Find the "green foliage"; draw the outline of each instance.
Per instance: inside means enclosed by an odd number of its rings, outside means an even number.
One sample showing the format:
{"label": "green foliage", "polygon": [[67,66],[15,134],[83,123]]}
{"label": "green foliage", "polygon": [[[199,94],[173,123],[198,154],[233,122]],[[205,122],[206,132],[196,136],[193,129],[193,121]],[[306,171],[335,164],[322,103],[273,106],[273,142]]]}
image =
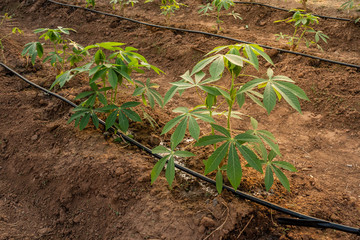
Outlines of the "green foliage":
{"label": "green foliage", "polygon": [[360,2],[357,2],[356,4],[355,0],[350,0],[346,1],[346,2],[342,4],[340,8],[344,10],[353,10],[351,9],[359,10],[360,8]]}
{"label": "green foliage", "polygon": [[[355,2],[355,0],[349,0],[347,1],[341,5],[340,9],[345,10],[349,10],[347,11],[353,10],[360,11],[360,3],[359,1]],[[360,18],[357,18],[355,21],[355,23],[358,23],[360,20]]]}
{"label": "green foliage", "polygon": [[89,8],[87,7],[92,6],[94,9],[96,4],[95,0],[86,0],[86,8]]}
{"label": "green foliage", "polygon": [[[175,0],[161,0],[160,6],[161,14],[162,16],[163,14],[166,18],[167,23],[169,23],[170,19],[175,13],[175,11],[180,9],[181,5],[182,6],[186,7],[186,5],[178,2]],[[145,3],[154,2],[154,0],[145,0]]]}
{"label": "green foliage", "polygon": [[[0,49],[1,55],[5,63],[6,63],[6,60],[4,52],[4,48],[3,41],[8,38],[9,38],[11,34],[21,34],[23,33],[22,30],[16,27],[14,27],[11,32],[11,33],[6,34],[2,36],[0,36]],[[5,13],[4,16],[1,17],[2,19],[0,23],[0,26],[6,21],[11,19],[12,17],[7,14],[9,13]]]}
{"label": "green foliage", "polygon": [[166,163],[167,165],[165,173],[165,176],[171,188],[175,175],[175,166],[174,162],[176,157],[190,157],[194,156],[194,154],[190,152],[186,151],[174,151],[175,147],[171,148],[171,150],[168,149],[163,146],[158,146],[152,150],[153,155],[154,154],[164,154],[164,157],[163,157],[157,162],[152,170],[151,175],[151,184],[153,184],[161,172],[165,165]]}
{"label": "green foliage", "polygon": [[[192,69],[181,76],[181,80],[170,84],[174,86],[167,92],[164,99],[165,105],[177,92],[181,95],[191,89],[198,94],[198,98],[202,100],[202,104],[195,106],[191,109],[184,107],[179,107],[173,110],[178,115],[167,123],[162,130],[162,134],[168,133],[174,128],[171,138],[171,149],[175,149],[185,137],[187,128],[189,133],[196,141],[195,146],[203,146],[212,145],[214,149],[213,153],[204,162],[206,175],[216,171],[216,186],[219,193],[222,191],[224,173],[235,190],[240,184],[243,170],[242,163],[247,167],[251,167],[260,173],[265,173],[265,184],[268,191],[274,181],[273,172],[286,189],[290,190],[288,180],[280,168],[292,171],[296,169],[290,164],[283,161],[272,161],[277,156],[281,157],[279,147],[273,134],[265,130],[258,129],[258,123],[254,118],[250,118],[253,129],[238,133],[232,128],[231,119],[243,115],[239,111],[243,106],[247,98],[264,108],[268,114],[273,110],[277,102],[283,99],[294,109],[301,113],[300,103],[298,98],[308,100],[304,91],[295,85],[293,80],[285,76],[274,74],[272,69],[267,69],[267,79],[260,78],[243,74],[245,68],[252,65],[256,70],[260,68],[259,56],[271,64],[273,64],[270,58],[257,44],[239,44],[217,47],[208,53],[205,58],[196,64]],[[211,124],[211,134],[202,135],[198,120]],[[152,171],[158,175],[168,158],[163,158]],[[214,115],[226,118],[225,124],[218,120],[214,120]],[[230,82],[229,86],[218,86],[217,81]],[[224,80],[225,76],[229,76],[229,81]]]}
{"label": "green foliage", "polygon": [[[319,43],[321,39],[326,44],[329,37],[321,31],[317,31],[309,25],[318,24],[320,18],[315,16],[310,13],[301,13],[304,11],[295,9],[290,12],[295,12],[292,17],[286,19],[275,21],[275,23],[280,22],[285,22],[290,24],[294,27],[294,31],[293,35],[287,35],[280,32],[280,34],[276,34],[276,40],[282,39],[286,39],[288,44],[293,51],[303,42],[305,43],[306,47],[310,47],[311,45],[315,45],[318,49],[323,50]],[[309,39],[306,35],[310,33],[312,36],[314,33],[314,40]]]}
{"label": "green foliage", "polygon": [[83,129],[89,122],[88,118],[93,116],[97,112],[103,113],[107,115],[105,129],[107,130],[113,126],[126,134],[129,127],[130,121],[140,122],[141,118],[133,108],[137,107],[141,103],[132,101],[126,102],[119,106],[116,105],[118,91],[121,86],[127,88],[131,86],[135,87],[133,96],[141,96],[144,105],[154,107],[156,101],[161,106],[163,106],[163,99],[160,94],[156,91],[157,85],[153,83],[152,84],[148,78],[145,84],[132,78],[133,72],[144,73],[144,69],[152,70],[159,74],[163,71],[148,63],[146,59],[138,53],[136,48],[130,47],[121,48],[126,44],[117,42],[103,42],[87,46],[82,49],[82,52],[92,53],[91,61],[82,66],[77,67],[64,72],[58,75],[52,85],[51,88],[57,85],[61,87],[76,76],[80,74],[85,74],[88,78],[91,91],[86,91],[79,94],[75,99],[85,99],[80,105],[81,107],[79,111],[75,112],[76,117],[72,117],[71,121],[75,120],[75,125]]}
{"label": "green foliage", "polygon": [[[82,61],[87,54],[80,45],[69,39],[64,39],[62,34],[69,35],[71,31],[76,32],[74,29],[68,28],[64,28],[59,26],[55,29],[41,28],[34,30],[34,33],[43,33],[38,39],[43,39],[51,42],[53,47],[53,51],[49,52],[44,59],[43,62],[50,62],[51,66],[59,70],[63,73],[66,67],[66,62],[68,62],[71,67]],[[44,54],[43,43],[37,42],[33,42],[26,44],[22,52],[22,56],[30,57],[32,65],[34,65],[37,57],[42,58]],[[73,46],[72,51],[67,51],[71,45]]]}
{"label": "green foliage", "polygon": [[133,8],[134,4],[138,3],[138,0],[111,0],[110,3],[110,5],[111,3],[114,10],[117,4],[118,6],[119,4],[120,12],[121,10],[123,14],[125,10],[130,4]]}
{"label": "green foliage", "polygon": [[142,100],[144,105],[147,106],[149,101],[149,105],[153,108],[155,107],[155,101],[161,107],[165,106],[164,105],[162,96],[155,90],[160,87],[158,86],[160,85],[153,83],[151,83],[149,78],[148,77],[145,84],[137,80],[135,80],[136,87],[134,91],[133,96],[140,96],[141,94]]}
{"label": "green foliage", "polygon": [[[204,15],[208,16],[212,16],[216,18],[217,30],[218,33],[221,29],[220,24],[224,22],[220,19],[221,15],[221,12],[224,8],[224,10],[228,10],[230,7],[234,6],[234,2],[231,0],[214,0],[210,3],[205,4],[207,5],[200,5],[198,13]],[[232,12],[227,14],[232,16],[236,19],[242,20],[241,16],[233,11]],[[214,16],[209,13],[213,11],[216,11],[216,15]]]}

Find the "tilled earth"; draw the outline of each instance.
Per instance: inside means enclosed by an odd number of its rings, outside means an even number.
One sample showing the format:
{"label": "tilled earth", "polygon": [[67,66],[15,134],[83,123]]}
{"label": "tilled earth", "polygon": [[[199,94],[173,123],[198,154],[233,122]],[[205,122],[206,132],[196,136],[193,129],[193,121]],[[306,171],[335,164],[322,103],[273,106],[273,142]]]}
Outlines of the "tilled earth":
{"label": "tilled earth", "polygon": [[[333,230],[322,230],[279,225],[276,220],[281,214],[233,196],[226,191],[219,197],[213,187],[177,172],[174,188],[170,190],[163,175],[155,184],[150,185],[150,173],[156,160],[132,146],[114,143],[112,139],[90,126],[82,132],[67,123],[72,109],[64,103],[31,87],[1,67],[0,77],[0,239],[358,239],[357,236]],[[298,114],[282,101],[269,117],[264,110],[248,102],[243,111],[259,120],[259,127],[273,132],[278,140],[283,159],[295,165],[299,172],[287,174],[291,183],[291,193],[286,192],[277,182],[269,193],[264,191],[263,177],[252,171],[245,171],[240,190],[299,212],[338,223],[355,227],[360,227],[360,104],[359,69],[317,61],[298,56],[266,50],[275,62],[275,73],[291,77],[304,89],[311,101],[302,103],[303,115]],[[142,81],[148,77],[161,86],[159,90],[163,95],[170,87],[170,82],[179,80],[179,76],[192,67],[216,46],[231,44],[234,42],[199,35],[153,28],[77,9],[62,7],[43,0],[21,1],[0,0],[0,13],[14,14],[13,18],[0,26],[0,36],[4,36],[17,26],[25,32],[21,36],[11,35],[4,41],[6,64],[29,79],[47,88],[57,76],[50,65],[37,62],[33,68],[19,55],[24,45],[39,38],[31,30],[44,27],[70,27],[78,30],[69,38],[83,45],[107,41],[123,42],[135,47],[153,64],[165,71],[166,75],[149,74],[138,78]],[[272,23],[276,20],[288,17],[288,13],[257,6],[237,5],[235,9],[244,18],[241,22],[224,15],[225,24],[221,34],[256,43],[285,48],[284,43],[275,41],[274,34],[289,30],[286,25]],[[323,46],[325,52],[301,47],[299,51],[339,61],[360,65],[360,28],[355,23],[320,20],[319,28],[330,36],[329,44]],[[214,32],[214,19],[196,15],[197,7],[201,1],[184,1],[188,7],[180,10],[170,21],[170,26]],[[131,126],[135,139],[151,148],[169,140],[167,136],[160,136],[161,129],[151,129],[145,122]],[[145,4],[139,3],[125,12],[127,17],[159,24],[165,24],[156,3]],[[199,100],[195,96],[187,95],[183,97],[176,96],[165,109],[156,109],[150,112],[161,128],[171,118],[173,109],[181,104],[186,105]],[[345,17],[355,17],[336,10],[338,6],[331,1],[309,2],[309,8],[317,13]],[[76,79],[57,92],[71,100],[86,88],[81,79]],[[183,162],[188,167],[203,173],[202,159],[207,157],[206,150],[183,146],[197,153],[199,157]],[[118,14],[106,1],[97,1],[96,9]],[[274,0],[266,3],[289,7],[298,7],[299,3],[285,3]],[[247,129],[249,123],[243,120],[233,122],[239,130]],[[248,74],[265,75],[265,68]],[[84,7],[83,0],[70,2]],[[124,89],[123,96],[129,97]]]}

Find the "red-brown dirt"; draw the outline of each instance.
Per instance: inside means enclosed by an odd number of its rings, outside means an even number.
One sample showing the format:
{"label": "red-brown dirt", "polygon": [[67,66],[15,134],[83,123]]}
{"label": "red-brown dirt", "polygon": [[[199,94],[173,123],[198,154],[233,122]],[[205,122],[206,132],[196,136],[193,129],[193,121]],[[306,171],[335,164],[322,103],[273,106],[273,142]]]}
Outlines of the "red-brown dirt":
{"label": "red-brown dirt", "polygon": [[[71,108],[66,104],[31,87],[1,67],[0,76],[0,239],[358,239],[357,236],[337,231],[279,225],[275,219],[284,215],[233,196],[228,192],[218,195],[213,187],[177,172],[174,187],[170,190],[163,175],[154,184],[150,185],[150,172],[156,160],[133,146],[115,143],[90,125],[83,132],[66,123],[71,114]],[[277,181],[269,193],[264,190],[263,177],[250,170],[244,173],[240,190],[302,213],[349,226],[360,227],[360,104],[359,69],[321,62],[298,56],[266,50],[275,62],[274,73],[291,77],[308,95],[310,102],[301,102],[303,114],[299,114],[282,101],[271,114],[251,103],[245,105],[243,112],[258,119],[260,128],[273,132],[277,138],[284,160],[293,164],[299,172],[286,173],[291,183],[291,193],[286,192]],[[75,28],[77,32],[70,35],[71,39],[83,45],[109,41],[123,42],[138,49],[150,63],[165,71],[166,75],[147,74],[137,76],[142,81],[149,77],[160,86],[159,90],[162,95],[171,87],[169,83],[179,80],[179,76],[194,66],[204,55],[215,47],[233,42],[205,36],[146,27],[138,24],[81,10],[58,6],[43,0],[0,0],[0,14],[14,14],[12,19],[0,26],[0,36],[4,36],[17,26],[25,32],[21,35],[12,34],[3,41],[6,64],[34,82],[48,88],[57,76],[51,65],[38,61],[33,68],[20,54],[25,44],[39,38],[31,30],[44,27],[54,28],[58,26]],[[285,43],[275,41],[275,33],[290,31],[285,24],[272,22],[288,17],[289,13],[258,6],[236,5],[235,9],[244,20],[236,21],[230,16],[224,16],[223,35],[270,46],[286,48]],[[298,51],[340,61],[360,65],[360,24],[321,19],[318,27],[330,37],[329,43],[322,45],[324,52],[311,48],[300,47]],[[214,32],[214,18],[197,16],[197,7],[202,1],[186,1],[186,6],[170,19],[170,26]],[[162,25],[166,24],[157,3],[140,3],[124,12],[127,17]],[[135,139],[151,148],[162,142],[168,143],[170,137],[160,135],[161,128],[151,129],[147,122],[130,125]],[[149,112],[161,127],[171,118],[173,108],[199,101],[195,95],[177,96],[164,108]],[[354,18],[356,13],[338,12],[338,2],[322,1],[310,1],[307,8],[319,14]],[[57,92],[71,100],[86,87],[82,79],[75,79]],[[207,151],[189,146],[184,147],[198,153],[197,157],[183,162],[188,167],[203,173],[202,160],[207,157]],[[96,10],[117,13],[106,0],[97,0]],[[300,3],[273,0],[264,2],[289,8],[300,7]],[[247,119],[233,121],[238,131],[250,127]],[[265,76],[265,67],[258,72],[250,70],[250,74]],[[129,96],[125,89],[118,100]],[[71,1],[72,4],[84,5],[84,1]]]}

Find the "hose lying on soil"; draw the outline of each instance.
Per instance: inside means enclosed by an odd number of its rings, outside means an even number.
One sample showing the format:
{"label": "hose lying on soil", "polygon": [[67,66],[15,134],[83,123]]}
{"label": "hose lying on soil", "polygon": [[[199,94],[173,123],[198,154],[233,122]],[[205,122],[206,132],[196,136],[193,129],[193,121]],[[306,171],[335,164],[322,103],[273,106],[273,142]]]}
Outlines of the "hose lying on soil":
{"label": "hose lying on soil", "polygon": [[[152,27],[171,30],[176,31],[192,33],[215,37],[229,40],[241,43],[250,44],[256,44],[254,43],[245,41],[229,37],[224,36],[201,31],[184,29],[159,25],[143,22],[129,18],[109,13],[103,12],[74,5],[69,4],[61,3],[51,0],[46,0],[49,2],[59,5],[74,8],[76,8],[107,16],[118,18],[132,22]],[[293,51],[277,48],[265,45],[257,44],[261,47],[268,49],[272,49],[276,50],[280,52],[293,54],[318,60],[331,63],[355,68],[360,69],[360,65],[358,65],[337,61],[323,58],[311,55]]]}
{"label": "hose lying on soil", "polygon": [[[244,4],[257,5],[266,7],[282,11],[289,12],[290,10],[282,8],[269,5],[261,3],[253,2],[233,1],[235,2],[233,3],[240,4]],[[356,21],[354,20],[343,18],[335,17],[319,15],[317,14],[312,14],[315,16],[326,19],[329,19],[343,21]]]}
{"label": "hose lying on soil", "polygon": [[[339,224],[334,223],[302,214],[282,207],[280,206],[255,197],[240,191],[232,188],[224,184],[223,188],[231,192],[235,195],[242,198],[252,201],[261,205],[285,214],[295,217],[300,219],[279,218],[279,223],[289,225],[294,225],[311,227],[320,228],[329,228],[334,229],[345,232],[356,234],[360,236],[360,229],[355,228]],[[6,65],[0,62],[0,65],[24,81],[48,94],[49,94],[67,103],[73,107],[77,107],[77,105],[69,100],[38,85],[27,79]],[[152,150],[133,139],[113,129],[111,130],[118,136],[122,138],[129,143],[136,146],[141,149],[158,159],[163,158],[160,155],[152,153]],[[180,170],[187,173],[192,176],[200,179],[211,184],[216,185],[216,181],[185,167],[175,163],[175,167]],[[105,126],[105,122],[99,118],[99,123]]]}

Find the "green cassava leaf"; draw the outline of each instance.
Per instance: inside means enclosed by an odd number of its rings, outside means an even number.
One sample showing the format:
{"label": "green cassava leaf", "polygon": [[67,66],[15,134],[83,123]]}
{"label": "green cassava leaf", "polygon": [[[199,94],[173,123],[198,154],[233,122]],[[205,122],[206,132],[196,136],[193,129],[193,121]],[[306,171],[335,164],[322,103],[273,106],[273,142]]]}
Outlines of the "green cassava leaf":
{"label": "green cassava leaf", "polygon": [[161,172],[164,167],[167,160],[170,156],[171,155],[168,155],[162,158],[156,163],[151,172],[151,184],[153,184]]}
{"label": "green cassava leaf", "polygon": [[185,136],[185,132],[187,127],[187,118],[184,118],[179,124],[177,128],[175,130],[171,137],[171,148],[173,149],[182,141]]}
{"label": "green cassava leaf", "polygon": [[230,144],[230,146],[228,158],[228,163],[227,172],[228,178],[230,182],[234,189],[238,189],[237,188],[240,184],[242,175],[242,171],[240,163],[240,160],[234,144]]}
{"label": "green cassava leaf", "polygon": [[268,165],[266,166],[265,177],[265,187],[268,192],[273,184],[274,180],[273,176],[273,172],[270,165]]}
{"label": "green cassava leaf", "polygon": [[272,161],[272,165],[273,164],[277,166],[292,172],[296,172],[297,170],[291,163],[283,161]]}
{"label": "green cassava leaf", "polygon": [[242,145],[237,144],[237,146],[242,155],[249,164],[253,168],[261,173],[263,173],[263,172],[260,160],[259,160],[254,152],[245,146],[240,146]]}
{"label": "green cassava leaf", "polygon": [[174,157],[172,156],[171,155],[168,161],[165,173],[165,176],[170,187],[171,189],[173,181],[175,177],[175,170]]}
{"label": "green cassava leaf", "polygon": [[215,150],[213,154],[209,157],[205,164],[205,175],[217,169],[222,160],[224,159],[228,152],[228,150],[230,143],[228,142],[226,142],[223,144]]}
{"label": "green cassava leaf", "polygon": [[218,170],[216,174],[216,188],[219,194],[221,194],[223,186],[223,176],[220,170]]}
{"label": "green cassava leaf", "polygon": [[290,185],[288,180],[285,174],[279,169],[273,165],[271,165],[272,169],[275,173],[275,174],[283,186],[290,192]]}

